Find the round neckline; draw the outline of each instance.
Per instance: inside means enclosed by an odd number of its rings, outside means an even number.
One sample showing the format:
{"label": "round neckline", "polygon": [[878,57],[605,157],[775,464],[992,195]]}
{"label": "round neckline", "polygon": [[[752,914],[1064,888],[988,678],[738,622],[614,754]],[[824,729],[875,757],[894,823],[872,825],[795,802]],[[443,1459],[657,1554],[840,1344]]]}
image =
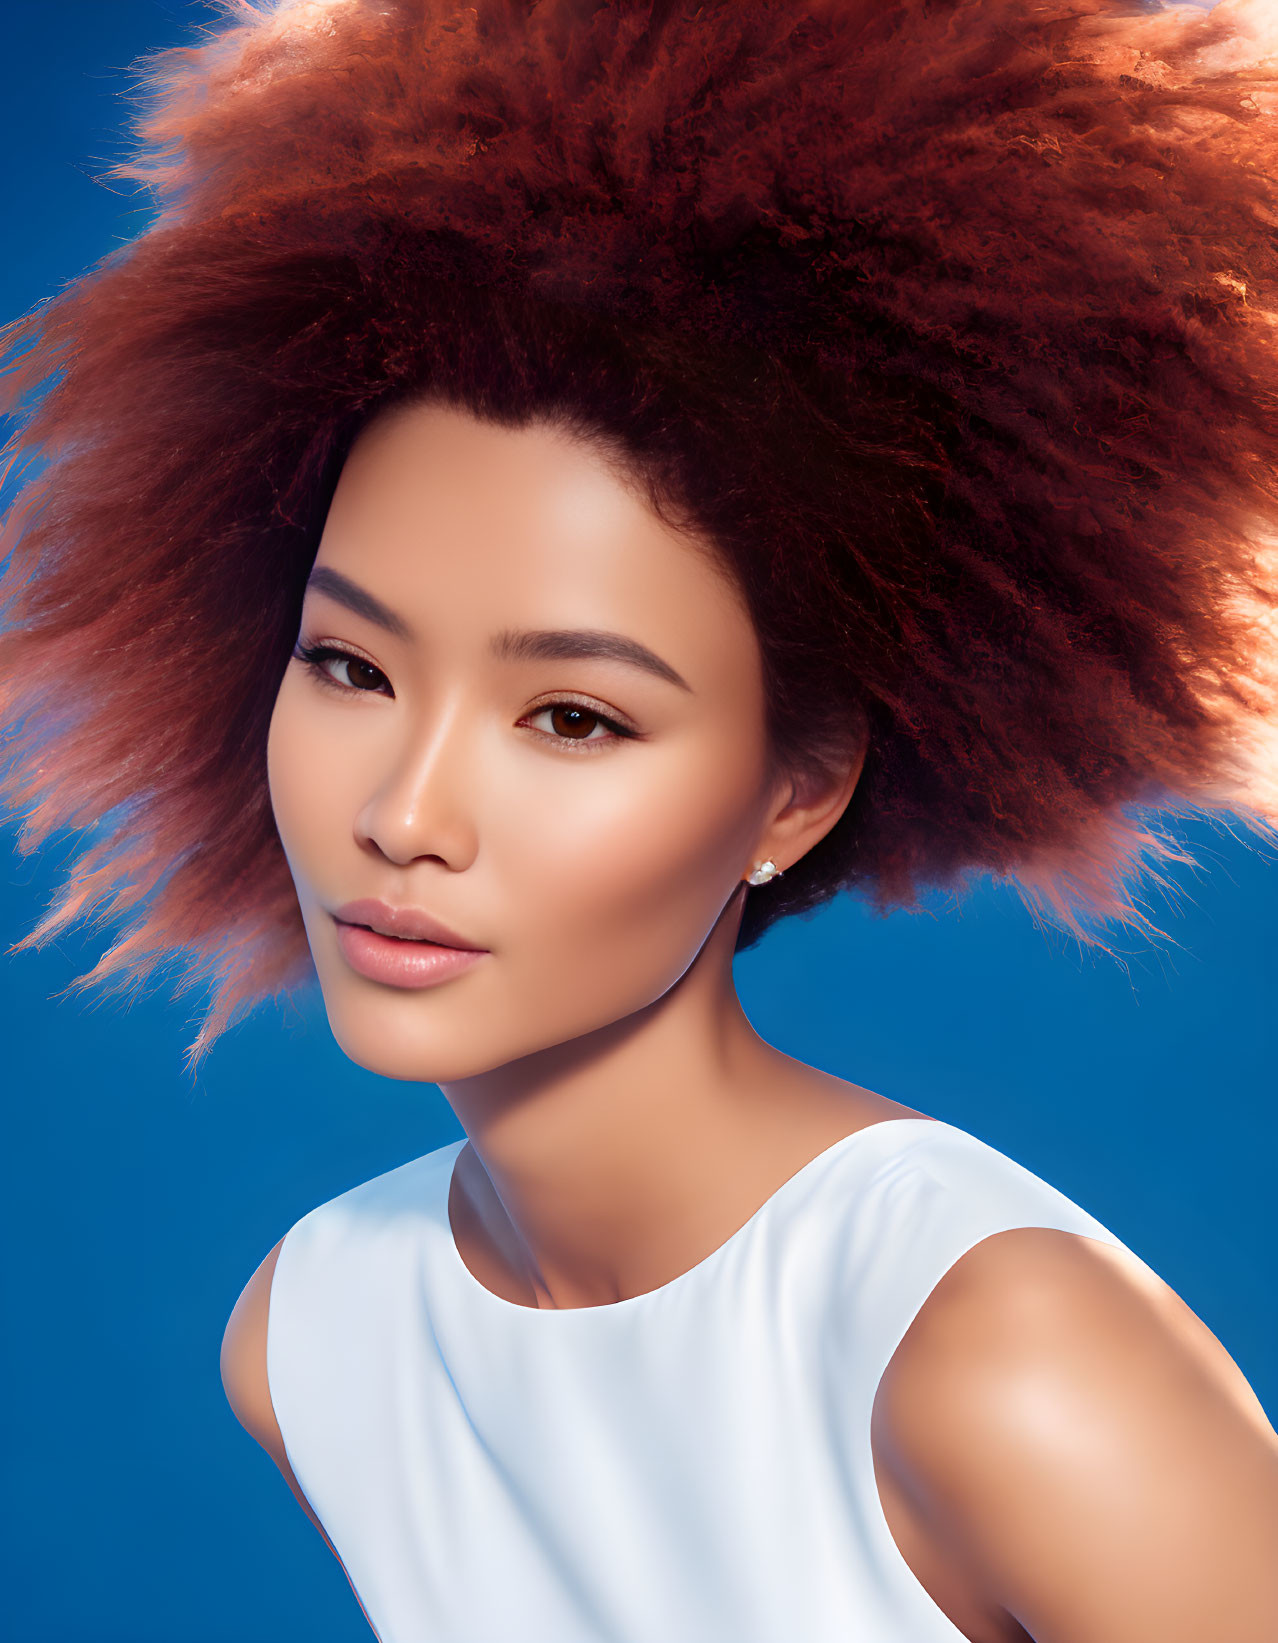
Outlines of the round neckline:
{"label": "round neckline", "polygon": [[442,1171],[443,1187],[442,1218],[446,1256],[462,1283],[495,1309],[514,1314],[528,1314],[536,1317],[613,1314],[629,1311],[689,1285],[725,1257],[727,1252],[742,1241],[755,1224],[796,1189],[799,1182],[840,1151],[851,1150],[852,1144],[871,1132],[908,1126],[943,1126],[945,1121],[932,1118],[896,1118],[876,1120],[835,1140],[785,1179],[733,1233],[695,1264],[653,1289],[615,1301],[570,1308],[544,1308],[513,1302],[489,1289],[469,1270],[457,1245],[449,1210],[452,1183],[457,1160],[469,1137],[453,1144],[455,1149]]}

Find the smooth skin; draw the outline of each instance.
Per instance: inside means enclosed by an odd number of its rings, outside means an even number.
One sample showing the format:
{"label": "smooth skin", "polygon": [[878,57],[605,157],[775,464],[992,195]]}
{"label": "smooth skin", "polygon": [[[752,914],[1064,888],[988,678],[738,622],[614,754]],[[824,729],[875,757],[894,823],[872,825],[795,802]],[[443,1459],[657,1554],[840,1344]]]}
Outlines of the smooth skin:
{"label": "smooth skin", "polygon": [[[790,868],[837,822],[859,780],[865,747],[851,744],[838,768],[778,774],[766,759],[762,658],[747,609],[711,551],[659,519],[609,454],[545,423],[511,430],[437,403],[395,409],[365,428],[342,471],[302,610],[301,643],[341,650],[314,666],[291,660],[278,695],[267,748],[271,798],[335,1038],[353,1062],[388,1077],[438,1083],[466,1132],[448,1199],[457,1250],[478,1281],[513,1303],[549,1308],[606,1305],[654,1289],[693,1267],[732,1235],[787,1178],[839,1138],[882,1119],[927,1116],[787,1057],[755,1034],[736,996],[731,963],[750,869],[765,858]],[[873,1455],[886,1521],[910,1569],[970,1643],[1272,1643],[1278,1635],[1278,1437],[1230,1355],[1181,1299],[1122,1252],[1075,1234],[1027,1228],[994,1235],[961,1258],[928,1298],[885,1373],[874,1408]],[[424,991],[371,982],[345,962],[332,911],[363,895],[425,910],[488,952],[465,972]],[[221,1371],[234,1412],[270,1454],[323,1534],[289,1466],[266,1386],[266,1323],[278,1243],[251,1278],[226,1327]],[[523,634],[616,635],[659,658],[654,670],[614,654],[574,654]]]}

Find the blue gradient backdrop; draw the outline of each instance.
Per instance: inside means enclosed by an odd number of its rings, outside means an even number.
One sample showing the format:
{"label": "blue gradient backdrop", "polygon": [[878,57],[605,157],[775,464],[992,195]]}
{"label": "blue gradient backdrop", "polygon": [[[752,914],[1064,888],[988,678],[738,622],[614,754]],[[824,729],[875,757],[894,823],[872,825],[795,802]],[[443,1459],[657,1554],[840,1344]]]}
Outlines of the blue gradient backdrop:
{"label": "blue gradient backdrop", "polygon": [[[250,1272],[290,1224],[314,1204],[462,1133],[436,1087],[383,1081],[348,1063],[331,1039],[317,995],[284,1012],[269,1005],[218,1045],[194,1088],[180,1071],[197,1008],[155,992],[126,1005],[50,999],[101,952],[101,937],[3,960],[0,1000],[4,1032],[3,1295],[5,1632],[28,1643],[352,1643],[370,1635],[340,1570],[267,1458],[237,1426],[221,1392],[217,1354],[226,1317]],[[1151,900],[1151,913],[1178,945],[1130,950],[1122,964],[1036,928],[1011,890],[984,881],[960,907],[936,897],[929,914],[874,920],[851,900],[778,930],[738,964],[742,998],[759,1031],[789,1052],[972,1131],[1044,1176],[1100,1218],[1158,1271],[1223,1340],[1274,1419],[1278,1406],[1275,1324],[1275,939],[1278,863],[1218,828],[1194,824],[1184,830],[1210,871],[1178,870],[1176,901]],[[10,6],[1,105],[9,253],[0,266],[0,318],[15,317],[146,224],[147,200],[93,181],[118,150],[129,61],[140,52],[189,39],[213,8],[171,0]],[[10,817],[0,848],[0,943],[14,942],[42,913],[75,839],[65,836],[41,857],[19,858]]]}

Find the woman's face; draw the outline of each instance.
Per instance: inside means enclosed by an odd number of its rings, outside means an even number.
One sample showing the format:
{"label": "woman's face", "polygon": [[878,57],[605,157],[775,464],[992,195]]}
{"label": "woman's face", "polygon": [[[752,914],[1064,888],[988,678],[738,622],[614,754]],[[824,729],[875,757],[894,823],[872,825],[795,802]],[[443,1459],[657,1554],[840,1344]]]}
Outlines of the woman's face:
{"label": "woman's face", "polygon": [[[582,443],[542,425],[511,431],[441,406],[412,406],[375,420],[355,444],[336,490],[304,602],[299,647],[332,647],[310,666],[296,655],[287,668],[270,725],[268,768],[271,798],[335,1038],[352,1061],[386,1076],[439,1083],[464,1078],[613,1023],[657,1000],[686,972],[750,866],[774,797],[766,772],[763,668],[751,620],[732,584],[706,555],[673,533]],[[430,985],[413,985],[377,964],[431,960],[430,949],[370,934],[334,914],[362,898],[423,911],[484,953]]]}

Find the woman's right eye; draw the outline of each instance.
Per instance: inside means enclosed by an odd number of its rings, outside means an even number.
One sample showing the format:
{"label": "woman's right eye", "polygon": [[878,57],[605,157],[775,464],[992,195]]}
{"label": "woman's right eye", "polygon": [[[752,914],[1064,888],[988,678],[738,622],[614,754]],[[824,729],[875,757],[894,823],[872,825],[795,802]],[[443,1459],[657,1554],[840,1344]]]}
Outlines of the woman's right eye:
{"label": "woman's right eye", "polygon": [[[299,642],[293,653],[296,658],[303,661],[311,673],[319,682],[345,694],[358,693],[371,694],[378,693],[378,682],[389,684],[385,675],[372,664],[355,654],[329,645],[306,645]],[[344,682],[332,672],[327,664],[331,661],[343,664],[347,667],[347,678]]]}

